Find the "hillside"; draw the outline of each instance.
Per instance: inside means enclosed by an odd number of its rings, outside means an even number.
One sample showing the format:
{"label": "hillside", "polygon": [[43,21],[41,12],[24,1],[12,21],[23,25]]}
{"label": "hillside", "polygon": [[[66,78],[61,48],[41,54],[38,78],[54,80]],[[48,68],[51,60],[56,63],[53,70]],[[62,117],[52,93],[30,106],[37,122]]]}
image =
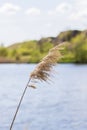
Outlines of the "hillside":
{"label": "hillside", "polygon": [[58,44],[61,44],[62,42],[66,42],[68,43],[64,46],[64,50],[62,50],[63,57],[61,61],[59,62],[68,63],[87,63],[87,30],[83,31],[73,30],[68,30],[70,31],[65,31],[60,33],[58,36],[54,37],[41,38],[41,39],[37,41],[36,40],[21,42],[23,43],[16,43],[6,48],[2,46],[0,48],[0,63],[36,63],[40,61],[42,57],[44,57],[47,53],[49,50],[49,49]]}

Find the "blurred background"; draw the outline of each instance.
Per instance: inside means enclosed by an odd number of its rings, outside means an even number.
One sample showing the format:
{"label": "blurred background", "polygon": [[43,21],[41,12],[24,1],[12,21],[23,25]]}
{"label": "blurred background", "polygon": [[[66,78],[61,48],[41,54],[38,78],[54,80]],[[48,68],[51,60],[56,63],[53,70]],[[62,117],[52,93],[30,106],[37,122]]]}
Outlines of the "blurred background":
{"label": "blurred background", "polygon": [[87,0],[40,0],[5,0],[1,0],[0,3],[0,80],[0,129],[5,130],[9,129],[10,124],[19,101],[20,97],[27,82],[30,74],[40,60],[47,54],[49,50],[56,45],[64,43],[61,52],[63,56],[59,63],[55,68],[56,73],[52,79],[53,83],[48,84],[44,83],[38,83],[36,91],[31,89],[27,92],[24,100],[21,106],[19,113],[15,122],[13,130],[22,130],[26,129],[39,130],[87,130],[87,107],[86,103],[87,99],[87,79],[86,81],[87,73]]}

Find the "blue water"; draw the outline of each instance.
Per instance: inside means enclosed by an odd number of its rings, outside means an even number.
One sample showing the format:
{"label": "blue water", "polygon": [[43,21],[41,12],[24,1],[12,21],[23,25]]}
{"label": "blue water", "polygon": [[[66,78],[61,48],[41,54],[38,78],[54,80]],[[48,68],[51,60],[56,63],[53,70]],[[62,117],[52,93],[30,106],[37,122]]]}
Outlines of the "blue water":
{"label": "blue water", "polygon": [[[28,88],[30,89],[28,89],[26,94],[22,103],[13,127],[13,130],[87,130],[87,65],[62,64],[60,64],[55,67],[54,76],[52,77],[52,81],[50,84],[42,83],[38,83],[37,85],[37,89]],[[1,64],[0,67],[0,130],[9,130],[9,127],[11,123],[15,111],[21,95],[28,80],[30,72],[34,69],[35,65],[29,64]]]}

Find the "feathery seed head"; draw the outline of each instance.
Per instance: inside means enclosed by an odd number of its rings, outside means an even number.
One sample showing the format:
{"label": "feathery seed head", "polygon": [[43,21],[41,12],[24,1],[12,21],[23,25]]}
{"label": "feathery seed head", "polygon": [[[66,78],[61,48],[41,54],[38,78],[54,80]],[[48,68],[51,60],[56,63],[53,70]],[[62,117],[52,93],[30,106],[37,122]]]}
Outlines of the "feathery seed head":
{"label": "feathery seed head", "polygon": [[57,62],[61,57],[61,54],[59,50],[61,49],[60,46],[61,45],[58,45],[54,47],[55,48],[50,49],[49,54],[48,52],[48,56],[47,54],[36,67],[32,73],[31,72],[30,77],[32,80],[36,79],[42,81],[47,81],[50,75],[50,72],[52,68]]}

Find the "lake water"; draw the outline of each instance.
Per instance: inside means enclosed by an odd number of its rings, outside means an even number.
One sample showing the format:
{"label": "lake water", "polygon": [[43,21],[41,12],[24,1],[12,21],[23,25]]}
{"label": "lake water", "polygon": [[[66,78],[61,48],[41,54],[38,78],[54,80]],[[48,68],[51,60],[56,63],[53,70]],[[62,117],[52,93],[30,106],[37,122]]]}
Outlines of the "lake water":
{"label": "lake water", "polygon": [[[60,64],[55,67],[55,73],[53,78],[52,76],[52,81],[50,84],[44,83],[38,83],[37,85],[37,89],[28,88],[26,94],[22,103],[16,119],[13,128],[13,130],[87,130],[87,65],[62,64]],[[15,111],[21,95],[28,80],[30,72],[34,69],[35,65],[29,64],[1,64],[0,67],[0,130],[9,130],[9,127],[11,123]]]}

